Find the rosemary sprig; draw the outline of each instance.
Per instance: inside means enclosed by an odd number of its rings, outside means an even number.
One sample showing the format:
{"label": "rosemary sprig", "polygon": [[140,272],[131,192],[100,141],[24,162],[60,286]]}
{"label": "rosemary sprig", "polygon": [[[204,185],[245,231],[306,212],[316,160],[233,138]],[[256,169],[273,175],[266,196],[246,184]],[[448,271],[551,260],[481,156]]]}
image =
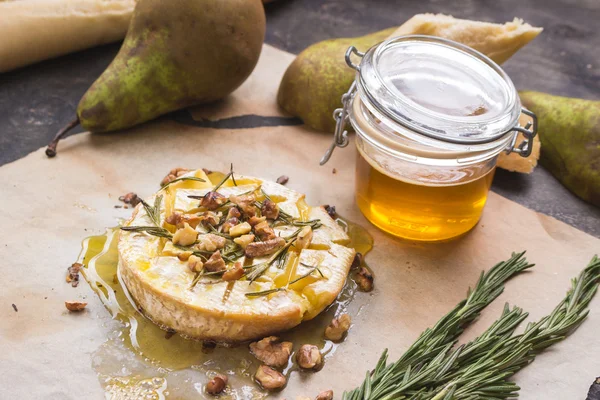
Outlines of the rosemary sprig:
{"label": "rosemary sprig", "polygon": [[509,260],[497,264],[487,272],[483,272],[474,288],[469,290],[466,299],[462,301],[451,311],[439,320],[434,327],[426,329],[415,342],[403,355],[400,359],[391,364],[387,365],[387,349],[382,355],[376,367],[371,373],[367,373],[365,380],[360,387],[344,395],[343,400],[366,400],[379,399],[381,394],[393,391],[404,381],[407,370],[411,370],[417,365],[439,359],[440,354],[445,355],[466,327],[477,318],[482,310],[504,291],[504,282],[516,274],[533,266],[523,258],[524,252],[513,254]]}
{"label": "rosemary sprig", "polygon": [[151,226],[125,226],[120,228],[121,230],[134,232],[143,232],[149,234],[153,236],[161,237],[169,239],[172,239],[172,234],[167,230],[161,227]]}
{"label": "rosemary sprig", "polygon": [[[519,387],[506,379],[533,361],[542,350],[563,339],[581,324],[588,312],[586,308],[596,292],[600,278],[600,260],[596,256],[575,280],[565,298],[550,315],[535,323],[530,323],[523,334],[514,335],[515,328],[528,316],[519,308],[510,309],[506,305],[500,318],[475,340],[463,346],[453,349],[456,340],[442,344],[449,335],[441,330],[433,337],[423,334],[409,350],[416,354],[422,349],[431,349],[420,357],[412,359],[410,363],[401,364],[407,354],[395,363],[386,366],[387,350],[382,356],[374,371],[366,376],[365,381],[361,387],[343,395],[344,400],[362,399],[366,400],[385,399],[436,400],[509,399],[517,397]],[[503,268],[492,273],[497,266],[484,276],[493,277],[499,285],[513,274]],[[440,321],[436,326],[443,326],[456,309]],[[483,307],[489,303],[487,297],[474,296],[483,300]],[[469,298],[482,287],[478,284],[470,294]],[[428,345],[430,339],[434,346]],[[489,293],[498,293],[494,289]],[[428,340],[422,340],[426,335]]]}
{"label": "rosemary sprig", "polygon": [[183,177],[176,178],[162,186],[161,190],[162,190],[173,184],[177,182],[184,181],[192,181],[205,182],[207,181],[203,179],[198,177],[190,176],[181,176]]}
{"label": "rosemary sprig", "polygon": [[313,272],[318,271],[322,278],[323,277],[324,277],[318,266],[315,266],[308,272],[296,278],[288,283],[288,285],[294,284],[295,283],[301,280],[306,278],[311,275],[312,275]]}
{"label": "rosemary sprig", "polygon": [[283,287],[279,288],[277,288],[265,290],[264,291],[252,292],[246,293],[245,296],[250,297],[258,297],[267,295],[278,292],[287,290],[287,288]]}
{"label": "rosemary sprig", "polygon": [[142,199],[141,202],[148,216],[151,220],[155,226],[159,227],[161,226],[160,213],[163,196],[160,195],[155,197],[154,205],[150,207],[150,205]]}
{"label": "rosemary sprig", "polygon": [[202,277],[209,276],[214,276],[223,274],[224,271],[206,272],[201,271],[197,273],[193,280],[188,289],[190,290],[194,288]]}
{"label": "rosemary sprig", "polygon": [[277,259],[282,253],[286,252],[289,248],[295,241],[297,237],[293,237],[292,239],[288,240],[284,246],[280,249],[275,252],[267,261],[258,264],[245,267],[251,270],[246,273],[246,277],[249,281],[251,283],[263,274]]}

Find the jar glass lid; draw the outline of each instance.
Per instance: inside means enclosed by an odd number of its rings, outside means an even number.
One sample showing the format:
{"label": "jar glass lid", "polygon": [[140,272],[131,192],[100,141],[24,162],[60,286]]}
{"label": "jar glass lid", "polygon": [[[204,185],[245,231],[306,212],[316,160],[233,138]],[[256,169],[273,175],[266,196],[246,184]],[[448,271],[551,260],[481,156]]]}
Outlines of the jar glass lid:
{"label": "jar glass lid", "polygon": [[441,38],[419,35],[411,35],[388,40],[366,52],[359,66],[357,80],[360,92],[367,96],[369,103],[395,122],[423,135],[443,141],[462,144],[474,144],[491,142],[503,136],[517,126],[521,108],[519,97],[511,80],[497,64],[479,52],[458,43]]}

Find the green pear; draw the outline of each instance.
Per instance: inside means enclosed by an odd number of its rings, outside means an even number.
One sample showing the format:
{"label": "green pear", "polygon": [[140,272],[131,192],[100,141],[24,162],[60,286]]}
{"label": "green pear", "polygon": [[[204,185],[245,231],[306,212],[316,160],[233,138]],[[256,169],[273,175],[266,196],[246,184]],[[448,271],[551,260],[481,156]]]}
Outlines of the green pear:
{"label": "green pear", "polygon": [[600,207],[600,101],[596,101],[556,96],[543,93],[526,91],[520,93],[522,104],[537,115],[539,123],[538,130],[541,142],[541,152],[540,163],[547,169],[566,187],[579,197]]}
{"label": "green pear", "polygon": [[[261,51],[266,28],[264,8],[261,0],[138,0],[134,10],[127,34],[119,52],[110,65],[85,93],[77,108],[78,122],[86,129],[93,132],[104,132],[127,128],[139,124],[175,110],[194,105],[207,103],[222,99],[242,84],[254,69]],[[68,129],[60,131],[45,153],[51,157],[55,155],[56,144]],[[74,126],[75,120],[67,128]]]}
{"label": "green pear", "polygon": [[265,16],[261,0],[139,0],[135,8],[127,35],[117,56],[96,82],[89,88],[78,105],[77,112],[81,126],[95,132],[109,131],[131,127],[166,113],[192,105],[212,102],[223,98],[241,85],[254,69],[260,54],[265,32]]}
{"label": "green pear", "polygon": [[343,38],[327,40],[312,45],[299,54],[286,71],[280,85],[278,95],[278,103],[287,112],[302,119],[306,125],[316,130],[328,132],[334,132],[335,122],[332,115],[334,109],[341,107],[341,97],[349,88],[355,77],[355,71],[346,65],[344,56],[349,46],[355,46],[361,51],[365,51],[376,44],[386,39],[397,28],[393,27],[364,36],[355,38]]}

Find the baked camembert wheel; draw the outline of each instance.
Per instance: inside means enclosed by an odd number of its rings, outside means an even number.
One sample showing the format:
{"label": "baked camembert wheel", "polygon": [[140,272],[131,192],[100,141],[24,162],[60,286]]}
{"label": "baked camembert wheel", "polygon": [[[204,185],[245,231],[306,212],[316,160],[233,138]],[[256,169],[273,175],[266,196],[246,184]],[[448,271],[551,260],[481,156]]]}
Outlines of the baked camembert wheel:
{"label": "baked camembert wheel", "polygon": [[137,206],[132,217],[122,228],[119,239],[119,273],[125,285],[146,316],[158,324],[193,338],[230,342],[251,340],[289,329],[316,316],[335,300],[343,287],[355,254],[354,249],[345,246],[351,241],[345,232],[322,207],[309,207],[301,194],[275,183],[251,177],[216,174],[208,175],[202,170],[195,170],[170,181],[158,192]]}

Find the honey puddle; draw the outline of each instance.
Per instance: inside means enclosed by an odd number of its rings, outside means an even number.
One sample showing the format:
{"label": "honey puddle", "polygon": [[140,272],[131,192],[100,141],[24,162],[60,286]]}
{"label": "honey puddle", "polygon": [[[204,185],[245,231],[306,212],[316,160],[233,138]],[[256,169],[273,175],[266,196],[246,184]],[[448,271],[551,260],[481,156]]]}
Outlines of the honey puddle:
{"label": "honey puddle", "polygon": [[[217,372],[229,376],[229,387],[220,395],[219,399],[263,399],[268,395],[254,383],[253,376],[260,363],[249,352],[247,343],[232,347],[218,346],[211,348],[200,341],[189,340],[177,334],[166,332],[150,321],[139,311],[120,280],[117,267],[118,262],[117,243],[119,228],[111,228],[103,235],[85,238],[79,261],[86,267],[82,269],[83,275],[113,317],[106,325],[109,338],[92,355],[92,364],[106,393],[105,399],[182,399],[215,398],[205,393],[204,386]],[[339,345],[323,338],[324,329],[334,317],[342,313],[348,313],[354,321],[368,301],[369,296],[363,293],[356,294],[358,288],[352,279],[348,279],[344,288],[334,303],[318,316],[279,336],[284,340],[293,342],[295,351],[303,344],[314,344],[320,347],[326,364]],[[351,247],[365,255],[372,247],[372,238],[364,228],[339,218],[338,223],[346,229],[351,238]],[[293,362],[293,355],[283,372],[289,379],[300,379],[302,375],[314,372],[302,372]]]}

